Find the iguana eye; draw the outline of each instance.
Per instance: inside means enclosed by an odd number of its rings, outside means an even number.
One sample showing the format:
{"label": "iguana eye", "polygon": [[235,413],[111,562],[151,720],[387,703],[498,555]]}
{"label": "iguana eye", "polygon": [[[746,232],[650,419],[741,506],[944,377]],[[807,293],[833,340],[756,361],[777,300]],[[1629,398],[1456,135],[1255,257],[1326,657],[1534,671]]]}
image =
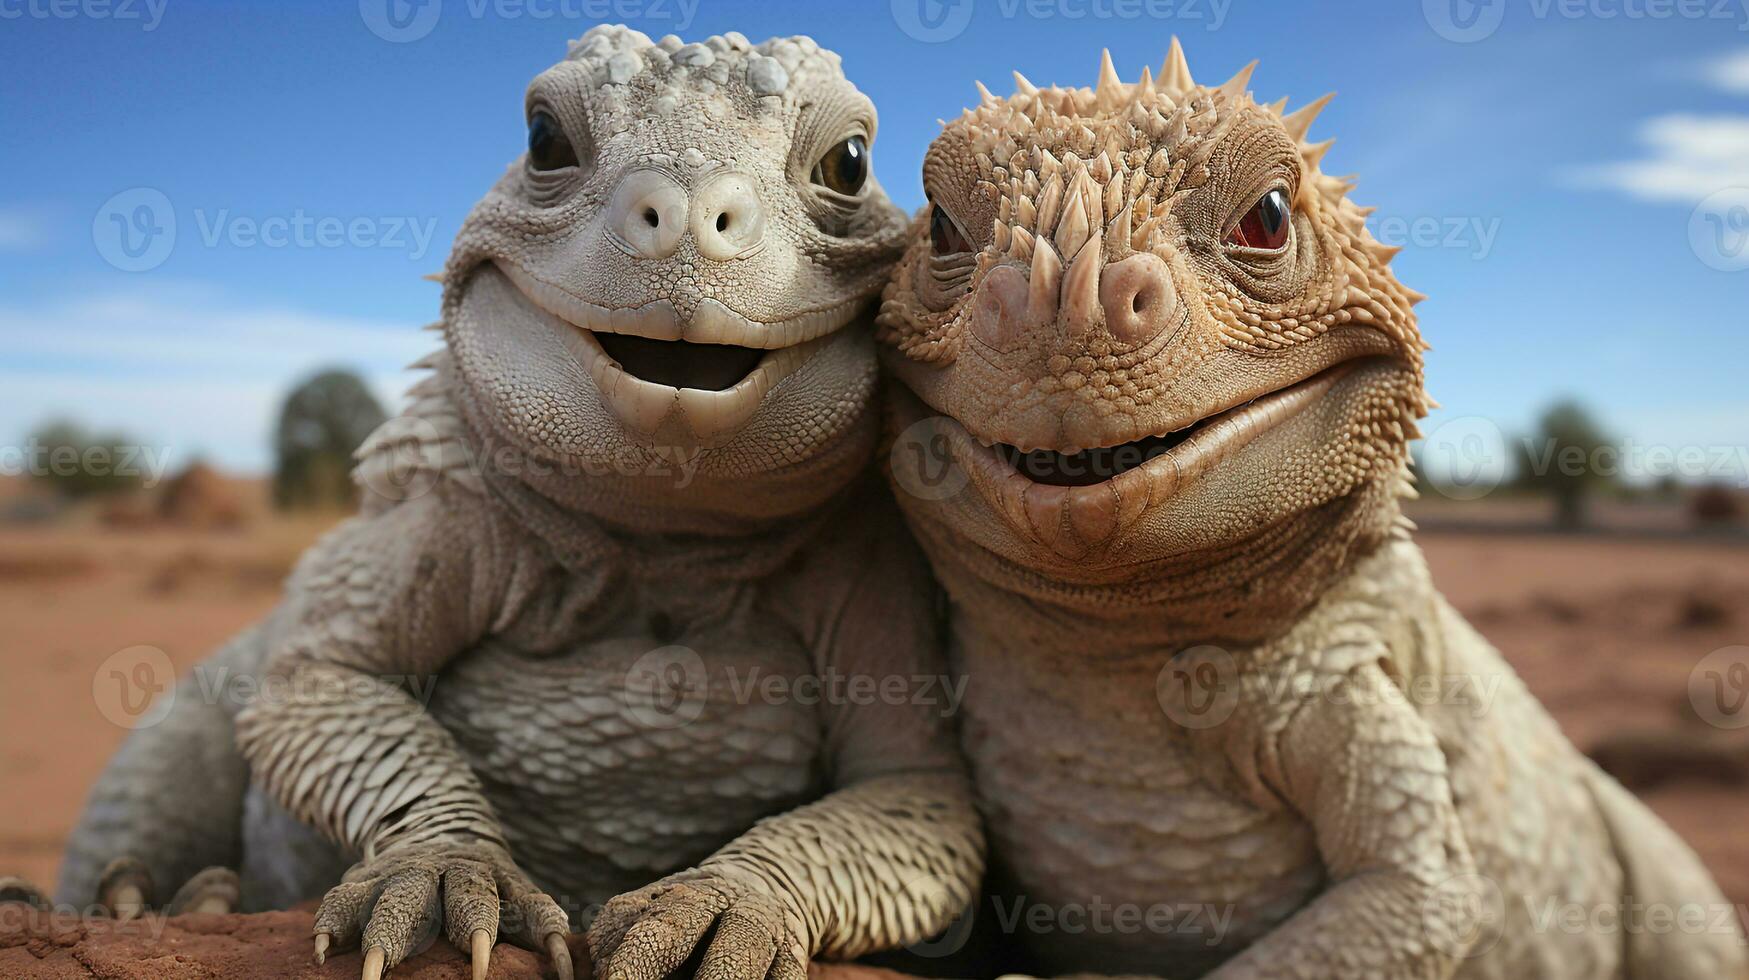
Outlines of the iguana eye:
{"label": "iguana eye", "polygon": [[530,116],[528,131],[528,158],[531,168],[536,171],[550,171],[577,166],[578,160],[574,148],[556,119],[546,110],[538,110]]}
{"label": "iguana eye", "polygon": [[972,251],[969,242],[940,205],[933,205],[930,222],[930,234],[933,253],[939,257]]}
{"label": "iguana eye", "polygon": [[1268,251],[1278,250],[1286,244],[1291,222],[1291,207],[1285,191],[1277,188],[1263,195],[1241,219],[1226,238],[1227,244]]}
{"label": "iguana eye", "polygon": [[861,190],[869,173],[868,152],[865,139],[859,135],[847,138],[834,146],[816,163],[813,176],[815,183],[839,194],[855,197]]}

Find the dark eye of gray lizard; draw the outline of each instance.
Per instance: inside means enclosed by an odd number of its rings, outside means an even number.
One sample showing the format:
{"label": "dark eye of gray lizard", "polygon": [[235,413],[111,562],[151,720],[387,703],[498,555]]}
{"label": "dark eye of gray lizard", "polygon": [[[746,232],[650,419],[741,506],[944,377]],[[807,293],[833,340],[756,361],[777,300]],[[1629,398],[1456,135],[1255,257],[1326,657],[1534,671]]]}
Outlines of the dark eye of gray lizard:
{"label": "dark eye of gray lizard", "polygon": [[869,170],[868,153],[865,139],[860,136],[853,136],[835,145],[819,162],[816,169],[816,180],[823,186],[839,194],[853,196],[860,192],[867,178]]}
{"label": "dark eye of gray lizard", "polygon": [[576,166],[578,162],[574,149],[562,128],[549,112],[542,110],[534,113],[529,120],[528,139],[528,156],[532,168],[538,171],[550,171]]}

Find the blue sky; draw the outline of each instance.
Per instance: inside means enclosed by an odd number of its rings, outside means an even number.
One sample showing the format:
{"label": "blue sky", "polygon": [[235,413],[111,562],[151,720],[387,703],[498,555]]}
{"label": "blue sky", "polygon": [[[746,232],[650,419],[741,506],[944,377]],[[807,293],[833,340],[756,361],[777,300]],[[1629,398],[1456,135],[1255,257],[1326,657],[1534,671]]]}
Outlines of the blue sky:
{"label": "blue sky", "polygon": [[[1749,270],[1749,189],[1749,150],[1749,0],[1396,0],[1336,5],[1227,0],[873,0],[851,3],[715,0],[471,0],[280,2],[185,0],[0,0],[0,403],[0,445],[17,444],[43,418],[66,414],[237,468],[263,469],[276,401],[298,377],[330,363],[357,367],[391,400],[407,380],[399,368],[429,347],[438,289],[419,277],[438,268],[462,216],[521,149],[523,87],[597,19],[624,20],[650,34],[809,34],[843,55],[847,71],[881,109],[874,165],[891,194],[908,209],[922,202],[916,168],[937,124],[974,99],[973,78],[1004,92],[1016,67],[1038,83],[1090,84],[1103,46],[1126,78],[1160,62],[1172,34],[1181,35],[1196,74],[1221,80],[1255,57],[1257,96],[1301,102],[1339,92],[1313,132],[1339,138],[1324,168],[1361,177],[1356,199],[1376,206],[1375,235],[1406,245],[1398,275],[1433,297],[1421,307],[1439,423],[1465,417],[1517,432],[1558,395],[1581,396],[1617,435],[1650,445],[1749,445]],[[174,216],[174,246],[131,256],[136,214],[154,228]]]}

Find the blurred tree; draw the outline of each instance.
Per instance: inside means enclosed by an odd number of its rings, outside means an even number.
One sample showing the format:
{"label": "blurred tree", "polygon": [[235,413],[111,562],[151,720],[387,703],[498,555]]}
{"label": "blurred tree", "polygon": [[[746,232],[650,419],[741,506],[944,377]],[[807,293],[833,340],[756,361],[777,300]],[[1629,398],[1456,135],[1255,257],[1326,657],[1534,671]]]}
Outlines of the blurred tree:
{"label": "blurred tree", "polygon": [[1556,506],[1556,522],[1561,528],[1573,529],[1584,525],[1586,499],[1592,490],[1611,484],[1614,474],[1608,469],[1620,460],[1609,452],[1613,444],[1592,419],[1587,411],[1575,401],[1565,400],[1552,405],[1541,417],[1536,434],[1520,441],[1517,482],[1520,487],[1552,497]]}
{"label": "blurred tree", "polygon": [[58,495],[72,499],[136,489],[142,484],[144,474],[140,469],[138,445],[127,437],[117,434],[95,435],[76,422],[64,419],[50,422],[30,436],[32,455],[28,468],[30,475],[53,488]]}
{"label": "blurred tree", "polygon": [[317,374],[296,387],[287,397],[280,414],[275,437],[276,469],[272,486],[274,505],[282,510],[354,506],[358,494],[350,478],[353,453],[371,432],[385,421],[385,412],[356,373],[335,368]]}

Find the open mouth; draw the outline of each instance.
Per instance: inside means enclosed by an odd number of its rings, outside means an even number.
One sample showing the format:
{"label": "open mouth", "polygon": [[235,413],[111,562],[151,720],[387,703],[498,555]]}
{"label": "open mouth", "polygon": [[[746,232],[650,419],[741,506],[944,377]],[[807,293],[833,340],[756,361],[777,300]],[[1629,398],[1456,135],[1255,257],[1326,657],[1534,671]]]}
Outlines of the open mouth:
{"label": "open mouth", "polygon": [[751,374],[768,353],[764,350],[733,345],[696,343],[683,340],[658,340],[622,334],[594,333],[594,337],[605,353],[631,375],[641,380],[678,389],[685,388],[709,391],[722,391],[731,388]]}
{"label": "open mouth", "polygon": [[975,436],[959,422],[942,416],[955,457],[962,463],[980,494],[1013,525],[1066,558],[1077,559],[1114,536],[1117,530],[1152,505],[1168,499],[1218,465],[1242,452],[1247,446],[1324,398],[1354,370],[1394,369],[1390,357],[1364,356],[1340,362],[1300,381],[1215,412],[1175,430],[1116,445],[1068,453],[1045,449],[1026,450]]}
{"label": "open mouth", "polygon": [[669,299],[657,299],[637,307],[610,308],[593,304],[506,262],[493,266],[530,307],[542,314],[566,348],[591,377],[605,407],[629,430],[643,438],[678,438],[710,445],[724,440],[748,422],[774,386],[798,370],[843,327],[862,313],[868,301],[861,297],[835,306],[769,322],[747,317],[710,298],[698,300],[690,316],[682,317]]}
{"label": "open mouth", "polygon": [[1152,436],[1110,447],[1102,447],[1069,454],[1048,450],[1023,451],[1009,444],[995,443],[990,447],[1019,473],[1035,483],[1063,487],[1085,487],[1104,482],[1167,454],[1205,428],[1212,419],[1206,419],[1162,436]]}
{"label": "open mouth", "polygon": [[1372,357],[1341,362],[1305,379],[1206,416],[1179,429],[1115,445],[1068,453],[1047,449],[1025,450],[1003,442],[982,442],[986,449],[1017,475],[1030,482],[1050,487],[1085,488],[1108,482],[1186,447],[1181,464],[1203,451],[1218,448],[1235,450],[1311,402],[1363,361]]}

